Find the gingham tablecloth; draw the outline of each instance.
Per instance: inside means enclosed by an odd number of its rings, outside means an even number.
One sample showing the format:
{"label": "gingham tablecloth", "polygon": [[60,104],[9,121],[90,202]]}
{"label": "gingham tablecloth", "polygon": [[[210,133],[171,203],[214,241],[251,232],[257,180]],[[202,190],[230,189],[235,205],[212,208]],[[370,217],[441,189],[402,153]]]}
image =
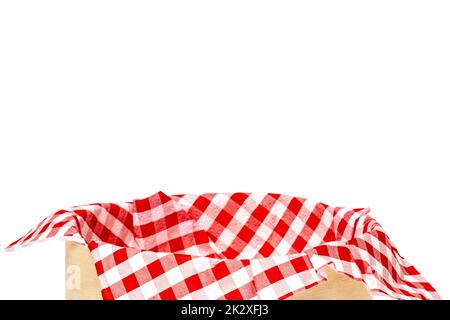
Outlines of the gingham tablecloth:
{"label": "gingham tablecloth", "polygon": [[394,245],[378,223],[368,215],[369,209],[354,209],[330,206],[302,198],[278,194],[226,193],[212,193],[197,195],[169,195],[159,192],[147,198],[123,203],[98,203],[74,207],[58,211],[45,219],[27,234],[8,246],[6,250],[12,250],[48,239],[57,238],[86,244],[91,252],[100,281],[103,299],[283,299],[326,280],[325,266],[329,265],[337,271],[364,282],[370,291],[383,293],[396,299],[440,299],[435,290],[417,270],[401,256]]}

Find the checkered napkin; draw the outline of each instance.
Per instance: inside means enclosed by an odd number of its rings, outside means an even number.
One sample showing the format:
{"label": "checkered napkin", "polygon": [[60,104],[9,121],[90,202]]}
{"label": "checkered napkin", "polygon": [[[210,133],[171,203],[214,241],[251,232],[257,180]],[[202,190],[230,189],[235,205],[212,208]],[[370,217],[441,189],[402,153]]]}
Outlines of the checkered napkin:
{"label": "checkered napkin", "polygon": [[91,252],[100,281],[103,299],[283,299],[326,280],[325,266],[330,265],[336,270],[364,283],[370,291],[383,293],[398,299],[440,299],[435,290],[412,265],[404,259],[378,223],[368,215],[369,209],[354,209],[334,207],[297,197],[277,194],[229,193],[213,193],[197,195],[169,195],[159,192],[147,198],[123,203],[98,203],[61,210],[49,216],[27,234],[7,247],[11,250],[51,238],[64,239],[86,244]]}

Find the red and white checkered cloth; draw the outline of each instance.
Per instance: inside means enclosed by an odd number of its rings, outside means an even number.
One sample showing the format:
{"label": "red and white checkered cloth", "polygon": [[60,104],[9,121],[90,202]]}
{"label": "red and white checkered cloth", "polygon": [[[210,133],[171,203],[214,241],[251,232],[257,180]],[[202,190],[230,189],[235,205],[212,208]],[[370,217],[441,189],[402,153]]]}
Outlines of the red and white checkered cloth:
{"label": "red and white checkered cloth", "polygon": [[440,299],[435,290],[412,265],[404,259],[378,223],[368,215],[369,209],[354,209],[334,207],[297,197],[276,194],[232,193],[211,193],[199,195],[169,195],[159,192],[147,198],[123,203],[99,203],[74,207],[54,213],[23,237],[7,247],[11,250],[51,238],[57,238],[87,244],[92,254],[100,280],[103,299],[283,299],[326,280],[325,266],[330,265],[337,271],[364,282],[370,291],[383,293],[398,299]]}

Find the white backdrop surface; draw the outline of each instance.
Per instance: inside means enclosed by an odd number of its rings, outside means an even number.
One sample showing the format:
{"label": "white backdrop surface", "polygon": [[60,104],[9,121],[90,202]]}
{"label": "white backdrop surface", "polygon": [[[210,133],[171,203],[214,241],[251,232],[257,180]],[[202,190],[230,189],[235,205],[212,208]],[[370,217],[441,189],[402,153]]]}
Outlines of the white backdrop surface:
{"label": "white backdrop surface", "polygon": [[[450,93],[450,3],[446,1],[171,1],[1,1],[0,6],[0,241],[2,248],[20,236],[53,211],[63,207],[94,202],[125,201],[147,196],[161,189],[167,194],[242,191],[285,193],[314,199],[336,206],[369,207],[405,257],[419,269],[446,299],[450,299],[449,253],[450,235],[449,183],[450,179],[449,123]],[[47,242],[12,253],[0,252],[0,299],[64,299],[64,245],[58,242]]]}

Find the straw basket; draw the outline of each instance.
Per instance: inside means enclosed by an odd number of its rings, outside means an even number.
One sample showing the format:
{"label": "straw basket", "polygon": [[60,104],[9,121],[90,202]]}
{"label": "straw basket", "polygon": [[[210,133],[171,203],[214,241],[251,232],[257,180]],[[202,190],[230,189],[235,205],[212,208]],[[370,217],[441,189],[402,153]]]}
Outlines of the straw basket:
{"label": "straw basket", "polygon": [[[93,300],[102,299],[99,280],[89,251],[86,246],[74,242],[66,241],[66,299],[83,300]],[[336,271],[331,268],[326,269],[328,280],[288,298],[295,300],[323,300],[327,299],[358,300],[368,300],[373,298],[364,284]]]}

